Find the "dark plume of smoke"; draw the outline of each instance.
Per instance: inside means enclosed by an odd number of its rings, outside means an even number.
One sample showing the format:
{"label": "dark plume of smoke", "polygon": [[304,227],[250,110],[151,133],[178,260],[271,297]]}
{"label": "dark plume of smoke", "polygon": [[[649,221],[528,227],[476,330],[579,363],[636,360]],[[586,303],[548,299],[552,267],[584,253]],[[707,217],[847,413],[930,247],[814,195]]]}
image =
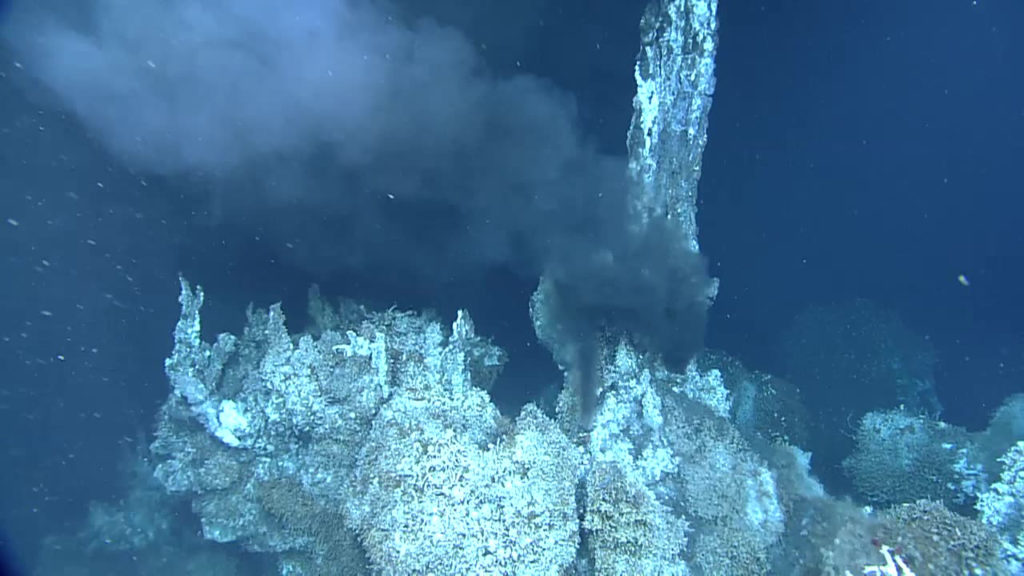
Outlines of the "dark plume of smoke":
{"label": "dark plume of smoke", "polygon": [[665,354],[691,354],[703,331],[707,276],[703,262],[658,227],[638,234],[627,220],[625,159],[599,154],[580,136],[572,99],[542,79],[529,76],[495,77],[458,31],[362,0],[98,0],[77,4],[73,14],[42,0],[17,9],[6,38],[25,65],[123,164],[136,171],[207,183],[226,219],[257,226],[283,247],[293,264],[323,276],[340,270],[378,271],[417,282],[446,281],[487,267],[506,267],[528,276],[549,272],[574,305],[573,316],[583,325],[618,325],[641,334]]}

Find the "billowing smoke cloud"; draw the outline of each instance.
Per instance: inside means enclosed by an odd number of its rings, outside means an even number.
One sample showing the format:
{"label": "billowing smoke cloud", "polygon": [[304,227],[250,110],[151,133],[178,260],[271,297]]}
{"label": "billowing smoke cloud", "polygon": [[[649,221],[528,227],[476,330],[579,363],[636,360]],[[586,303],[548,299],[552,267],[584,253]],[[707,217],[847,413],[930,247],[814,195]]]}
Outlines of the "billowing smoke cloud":
{"label": "billowing smoke cloud", "polygon": [[83,18],[54,19],[41,8],[22,15],[10,38],[29,69],[126,165],[139,171],[210,181],[227,218],[239,217],[275,237],[297,263],[318,273],[342,269],[379,270],[410,279],[449,278],[487,266],[507,266],[529,275],[554,270],[564,290],[581,298],[581,310],[605,319],[678,325],[677,311],[701,309],[707,283],[703,263],[692,255],[674,253],[656,237],[636,237],[625,217],[625,159],[599,155],[578,132],[572,99],[541,79],[527,76],[494,77],[459,32],[360,0],[97,0],[80,8]]}

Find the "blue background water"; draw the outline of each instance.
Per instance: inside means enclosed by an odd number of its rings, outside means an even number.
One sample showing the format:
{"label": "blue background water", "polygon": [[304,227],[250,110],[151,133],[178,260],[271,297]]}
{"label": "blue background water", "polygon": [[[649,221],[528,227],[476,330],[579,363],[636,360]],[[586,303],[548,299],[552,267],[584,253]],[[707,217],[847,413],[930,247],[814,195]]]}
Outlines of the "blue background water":
{"label": "blue background water", "polygon": [[[736,355],[752,367],[779,372],[779,337],[805,306],[863,296],[895,311],[940,352],[936,384],[948,421],[977,429],[1006,394],[1024,390],[1024,274],[1020,159],[1024,157],[1024,39],[1013,27],[1024,19],[1024,4],[992,2],[727,3],[721,6],[717,88],[701,187],[701,245],[722,285],[709,327],[708,344]],[[6,47],[0,47],[0,439],[0,517],[12,547],[30,557],[40,536],[80,525],[86,501],[117,496],[118,463],[150,429],[155,409],[167,393],[161,363],[170,349],[179,271],[206,287],[209,300],[204,317],[209,332],[240,329],[246,304],[283,301],[297,323],[302,321],[306,289],[313,280],[323,282],[325,291],[408,308],[436,307],[447,315],[458,305],[471,309],[480,333],[491,334],[513,356],[497,401],[510,410],[557,376],[545,352],[534,343],[525,302],[533,283],[506,271],[493,271],[472,283],[428,289],[373,284],[372,278],[318,277],[281,262],[263,237],[221,224],[215,209],[182,192],[182,181],[130,174],[32,81]],[[429,10],[487,47],[486,60],[498,72],[525,71],[549,78],[577,97],[582,124],[603,151],[622,154],[634,87],[632,73],[641,3],[572,1],[527,3],[511,13],[490,2],[467,14],[458,2],[439,2]]]}

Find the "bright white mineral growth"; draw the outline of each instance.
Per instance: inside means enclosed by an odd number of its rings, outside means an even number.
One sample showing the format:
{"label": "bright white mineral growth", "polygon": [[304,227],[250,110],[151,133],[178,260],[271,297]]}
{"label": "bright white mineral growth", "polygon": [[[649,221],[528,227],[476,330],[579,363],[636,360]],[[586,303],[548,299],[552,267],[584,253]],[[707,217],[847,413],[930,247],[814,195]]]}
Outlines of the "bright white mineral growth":
{"label": "bright white mineral growth", "polygon": [[219,427],[214,433],[221,441],[230,446],[235,447],[239,446],[241,442],[238,438],[238,434],[244,433],[248,428],[248,421],[239,409],[237,404],[231,400],[226,400],[221,403],[218,418]]}

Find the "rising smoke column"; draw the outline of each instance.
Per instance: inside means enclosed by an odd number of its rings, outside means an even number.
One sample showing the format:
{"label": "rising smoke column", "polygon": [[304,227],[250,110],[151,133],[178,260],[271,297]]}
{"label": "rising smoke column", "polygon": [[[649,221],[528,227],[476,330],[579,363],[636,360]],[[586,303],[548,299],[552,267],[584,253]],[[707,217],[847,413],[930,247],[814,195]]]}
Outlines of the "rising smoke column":
{"label": "rising smoke column", "polygon": [[572,98],[543,79],[525,75],[494,76],[460,32],[361,0],[96,0],[70,12],[47,3],[21,5],[6,37],[27,68],[106,148],[132,170],[176,178],[194,194],[213,195],[224,219],[274,238],[292,263],[324,277],[340,269],[386,274],[413,282],[445,282],[486,268],[503,267],[534,279],[545,273],[558,282],[567,303],[567,321],[586,334],[610,325],[643,335],[652,347],[684,361],[701,345],[708,280],[704,264],[672,227],[657,223],[639,229],[634,225],[626,158],[598,154],[581,135]]}

